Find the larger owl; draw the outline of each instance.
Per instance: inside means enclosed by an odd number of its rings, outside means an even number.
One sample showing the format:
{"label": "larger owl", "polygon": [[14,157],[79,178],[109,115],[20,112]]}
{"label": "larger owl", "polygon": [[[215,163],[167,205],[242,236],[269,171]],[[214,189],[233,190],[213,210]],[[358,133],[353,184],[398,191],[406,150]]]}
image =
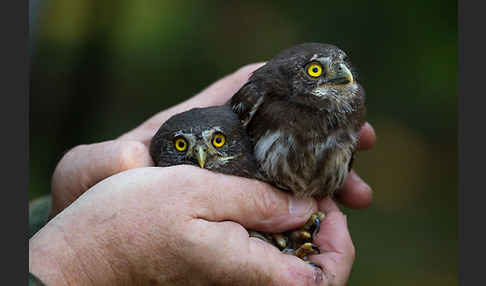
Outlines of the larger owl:
{"label": "larger owl", "polygon": [[361,127],[364,123],[365,111],[365,95],[347,55],[336,46],[318,43],[304,43],[286,49],[253,73],[245,85],[228,102],[245,127],[252,142],[255,157],[264,176],[275,185],[291,192],[300,197],[333,195],[343,184],[351,166]]}

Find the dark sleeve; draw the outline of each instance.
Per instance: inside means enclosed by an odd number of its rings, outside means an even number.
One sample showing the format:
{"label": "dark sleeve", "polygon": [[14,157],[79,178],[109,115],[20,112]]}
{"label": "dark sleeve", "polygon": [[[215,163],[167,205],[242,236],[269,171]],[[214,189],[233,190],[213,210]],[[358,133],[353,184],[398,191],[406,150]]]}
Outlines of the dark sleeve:
{"label": "dark sleeve", "polygon": [[28,237],[29,239],[45,225],[46,225],[49,219],[49,213],[50,215],[52,201],[50,195],[46,195],[29,202],[29,232]]}
{"label": "dark sleeve", "polygon": [[29,272],[28,285],[31,286],[45,286],[45,284],[34,275],[33,274]]}

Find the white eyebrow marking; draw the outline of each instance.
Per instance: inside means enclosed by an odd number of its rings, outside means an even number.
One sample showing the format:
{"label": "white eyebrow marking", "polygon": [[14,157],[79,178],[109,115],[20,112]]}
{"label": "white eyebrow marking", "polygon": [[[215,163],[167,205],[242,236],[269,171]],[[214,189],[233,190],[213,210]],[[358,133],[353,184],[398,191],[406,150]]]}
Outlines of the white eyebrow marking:
{"label": "white eyebrow marking", "polygon": [[224,133],[221,127],[217,126],[216,126],[212,128],[211,129],[202,131],[202,136],[205,140],[209,141],[215,132]]}
{"label": "white eyebrow marking", "polygon": [[314,54],[312,58],[309,60],[311,61],[328,62],[329,62],[331,58],[329,57],[319,56],[318,54]]}

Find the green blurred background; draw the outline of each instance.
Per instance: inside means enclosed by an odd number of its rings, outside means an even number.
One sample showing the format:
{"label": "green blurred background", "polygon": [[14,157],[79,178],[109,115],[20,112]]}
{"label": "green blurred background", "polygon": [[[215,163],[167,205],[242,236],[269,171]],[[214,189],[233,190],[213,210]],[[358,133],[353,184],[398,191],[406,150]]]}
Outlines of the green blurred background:
{"label": "green blurred background", "polygon": [[375,128],[378,138],[376,149],[358,154],[355,167],[374,189],[374,202],[369,209],[359,211],[344,209],[357,251],[357,255],[349,285],[457,285],[457,73],[457,2],[433,0],[383,1],[175,1],[122,0],[114,1],[85,0],[81,1],[31,0],[30,173],[29,198],[33,199],[50,191],[50,178],[57,162],[67,150],[75,145],[110,140],[133,128],[152,115],[195,94],[214,81],[246,64],[268,59],[284,48],[297,43],[312,41],[336,44],[349,54],[360,75],[361,81],[367,92],[368,119]]}

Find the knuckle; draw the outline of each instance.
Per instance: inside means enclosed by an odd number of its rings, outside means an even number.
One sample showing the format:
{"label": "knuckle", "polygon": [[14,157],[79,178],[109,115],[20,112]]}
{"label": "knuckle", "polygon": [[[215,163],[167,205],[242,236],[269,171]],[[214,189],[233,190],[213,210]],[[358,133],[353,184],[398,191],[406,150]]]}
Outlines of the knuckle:
{"label": "knuckle", "polygon": [[144,166],[149,165],[149,155],[147,147],[141,142],[137,141],[122,141],[120,144],[118,153],[120,169],[125,170]]}
{"label": "knuckle", "polygon": [[79,191],[83,189],[85,178],[75,163],[79,158],[85,152],[88,145],[78,145],[67,151],[62,157],[58,163],[51,177],[51,191],[53,199],[53,203],[59,205],[66,204],[67,198],[75,196]]}
{"label": "knuckle", "polygon": [[63,162],[69,161],[76,158],[79,154],[83,154],[85,152],[89,145],[83,144],[82,145],[78,145],[72,148],[65,153],[60,162],[61,163],[65,163]]}
{"label": "knuckle", "polygon": [[281,212],[282,203],[277,197],[273,190],[268,189],[264,188],[258,188],[258,194],[255,196],[253,196],[254,204],[262,219],[267,220],[271,218]]}
{"label": "knuckle", "polygon": [[82,154],[86,148],[87,145],[77,145],[69,150],[62,156],[57,165],[54,171],[53,176],[53,180],[54,182],[60,179],[67,173],[69,173],[72,165],[71,162],[76,160],[78,156],[78,154]]}

